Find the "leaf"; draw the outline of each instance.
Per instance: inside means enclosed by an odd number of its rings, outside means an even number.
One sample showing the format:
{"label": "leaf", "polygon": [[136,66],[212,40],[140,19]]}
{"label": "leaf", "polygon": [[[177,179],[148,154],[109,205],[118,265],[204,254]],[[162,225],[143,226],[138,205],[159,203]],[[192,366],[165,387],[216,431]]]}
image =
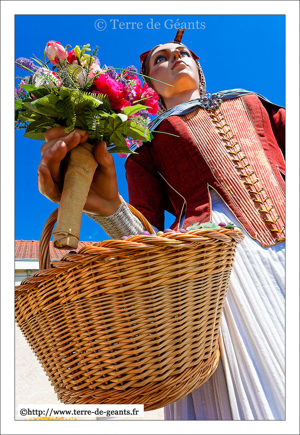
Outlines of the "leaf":
{"label": "leaf", "polygon": [[115,130],[116,131],[123,134],[127,136],[128,130],[128,126],[126,122],[122,122]]}
{"label": "leaf", "polygon": [[25,111],[19,112],[18,116],[18,120],[19,119],[26,122],[31,122],[39,118],[40,116],[40,115],[34,112],[27,110]]}
{"label": "leaf", "polygon": [[40,105],[37,103],[33,104],[31,101],[31,103],[27,102],[23,102],[23,106],[28,109],[39,114],[48,116],[52,117],[57,118],[60,116],[59,112],[52,106]]}
{"label": "leaf", "polygon": [[235,226],[232,222],[228,222],[225,227],[225,228],[230,229],[230,228],[234,228]]}
{"label": "leaf", "polygon": [[15,109],[22,109],[22,100],[21,99],[19,100],[15,100]]}
{"label": "leaf", "polygon": [[199,222],[195,223],[193,223],[189,228],[188,226],[187,230],[206,229],[211,229],[211,230],[215,229],[219,229],[222,228],[214,223],[208,222],[207,222],[199,224]]}
{"label": "leaf", "polygon": [[28,92],[31,92],[37,89],[36,88],[34,85],[28,84],[21,84],[20,87],[24,89]]}
{"label": "leaf", "polygon": [[43,132],[44,131],[40,132],[36,131],[30,132],[24,134],[24,137],[36,140],[40,140],[43,141],[45,140],[45,136],[46,130]]}
{"label": "leaf", "polygon": [[114,130],[115,130],[124,122],[119,118],[118,114],[115,118],[114,116]]}
{"label": "leaf", "polygon": [[128,151],[127,144],[123,135],[119,132],[116,132],[116,131],[112,133],[109,138],[109,144],[113,144],[112,143],[116,146],[114,147],[122,147],[122,151],[127,150],[128,153]]}
{"label": "leaf", "polygon": [[48,93],[47,95],[43,96],[37,100],[34,101],[33,104],[41,104],[47,106],[53,106],[53,108],[54,108],[56,104],[59,99],[56,95],[50,94]]}
{"label": "leaf", "polygon": [[119,113],[118,116],[122,121],[122,122],[126,122],[128,118],[128,116],[127,115],[122,113],[123,114]]}
{"label": "leaf", "polygon": [[38,58],[37,57],[37,56],[33,54],[34,58],[31,58],[31,59],[39,64],[44,68],[49,69],[47,66],[46,61],[45,63],[41,60]]}
{"label": "leaf", "polygon": [[44,117],[40,117],[39,119],[34,121],[30,123],[26,130],[26,133],[33,132],[41,128],[46,129],[46,130],[55,126],[59,126],[60,125],[56,123],[55,120]]}
{"label": "leaf", "polygon": [[108,150],[110,153],[114,153],[131,154],[139,154],[128,149],[125,150],[123,146],[122,148],[121,146],[119,147],[113,147]]}
{"label": "leaf", "polygon": [[114,120],[113,116],[109,116],[107,119],[107,122],[105,128],[105,135],[110,136],[114,131]]}
{"label": "leaf", "polygon": [[144,131],[143,127],[139,125],[134,121],[135,122],[132,122],[128,125],[127,123],[127,135],[135,139],[146,141],[149,141],[150,139],[150,134],[148,130],[148,128],[144,133]]}
{"label": "leaf", "polygon": [[192,230],[199,229],[199,222],[195,223],[194,222],[191,226],[187,227],[188,232],[189,231]]}
{"label": "leaf", "polygon": [[221,227],[215,224],[210,222],[205,222],[207,223],[201,223],[200,225],[200,229],[220,229]]}
{"label": "leaf", "polygon": [[31,94],[35,96],[38,99],[40,99],[47,95],[51,95],[52,96],[49,92],[47,88],[43,87],[38,87],[40,88],[35,89],[37,90],[31,91]]}
{"label": "leaf", "polygon": [[150,107],[146,106],[140,104],[136,104],[138,105],[130,106],[124,108],[122,113],[128,116],[128,117],[133,114],[145,109],[149,108]]}

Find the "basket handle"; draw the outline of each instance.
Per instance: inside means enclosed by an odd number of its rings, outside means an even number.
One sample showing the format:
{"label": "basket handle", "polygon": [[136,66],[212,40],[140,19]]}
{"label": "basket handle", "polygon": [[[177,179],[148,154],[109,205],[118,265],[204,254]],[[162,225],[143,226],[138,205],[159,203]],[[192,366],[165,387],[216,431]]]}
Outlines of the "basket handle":
{"label": "basket handle", "polygon": [[[39,244],[39,270],[46,269],[50,269],[50,240],[53,228],[57,220],[58,212],[58,207],[51,214],[46,221],[43,228],[40,239]],[[134,207],[130,204],[126,203],[131,212],[139,219],[146,229],[150,234],[154,234],[155,232],[150,224],[144,216]]]}

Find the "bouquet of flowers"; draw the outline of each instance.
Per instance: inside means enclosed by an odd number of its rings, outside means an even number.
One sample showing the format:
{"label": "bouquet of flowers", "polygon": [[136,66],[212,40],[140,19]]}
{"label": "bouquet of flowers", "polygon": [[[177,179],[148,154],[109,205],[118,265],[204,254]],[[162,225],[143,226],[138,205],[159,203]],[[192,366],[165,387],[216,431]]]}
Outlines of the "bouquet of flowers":
{"label": "bouquet of flowers", "polygon": [[[103,139],[110,147],[110,152],[120,152],[129,153],[128,144],[125,139],[144,141],[150,141],[150,135],[147,127],[150,121],[149,114],[155,115],[158,110],[158,96],[155,91],[146,84],[142,86],[138,76],[137,69],[133,66],[123,69],[104,66],[100,69],[100,64],[97,54],[98,47],[89,55],[86,51],[91,51],[89,43],[81,48],[77,46],[69,51],[56,41],[49,41],[45,49],[45,55],[49,58],[48,62],[43,62],[35,57],[36,66],[31,59],[19,58],[16,62],[17,66],[32,73],[22,78],[19,87],[15,91],[16,128],[26,128],[24,136],[30,138],[38,140],[44,140],[47,129],[57,126],[67,126],[66,132],[70,132],[76,127],[80,128],[89,132],[89,141],[92,145]],[[53,66],[52,70],[47,66],[50,61]]]}
{"label": "bouquet of flowers", "polygon": [[[93,146],[100,141],[106,141],[109,153],[117,153],[122,157],[132,152],[129,148],[134,143],[138,146],[151,139],[148,127],[150,121],[149,114],[155,115],[158,110],[158,94],[146,84],[142,85],[137,70],[133,65],[127,68],[101,67],[96,48],[88,55],[90,44],[86,44],[81,48],[77,46],[69,51],[56,41],[49,41],[45,47],[44,62],[35,57],[31,59],[19,58],[16,62],[17,66],[28,71],[27,77],[17,77],[21,82],[15,92],[15,124],[17,129],[25,128],[25,137],[38,140],[44,140],[46,131],[52,127],[66,126],[65,132],[71,132],[76,127],[89,132],[88,142],[71,150],[70,162],[65,176],[57,223],[53,241],[55,247],[62,249],[77,248],[79,237],[82,212],[97,165],[92,152]],[[75,179],[77,175],[68,176],[71,166],[76,167],[75,173],[83,172],[85,179]],[[83,166],[88,168],[80,171]],[[51,63],[52,69],[48,68]]]}

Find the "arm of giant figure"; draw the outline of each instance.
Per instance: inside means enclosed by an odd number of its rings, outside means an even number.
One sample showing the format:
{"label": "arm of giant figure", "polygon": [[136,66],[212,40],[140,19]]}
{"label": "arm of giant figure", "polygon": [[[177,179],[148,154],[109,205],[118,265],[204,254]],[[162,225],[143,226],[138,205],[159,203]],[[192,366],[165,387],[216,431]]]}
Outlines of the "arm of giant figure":
{"label": "arm of giant figure", "polygon": [[155,229],[162,230],[164,229],[164,212],[167,198],[163,181],[157,172],[150,152],[146,143],[142,147],[137,149],[137,155],[130,155],[126,162],[126,178],[128,183],[129,203],[141,212],[148,221]]}
{"label": "arm of giant figure", "polygon": [[[150,153],[146,144],[137,150],[138,154],[130,156],[126,162],[126,176],[128,184],[129,198],[129,203],[142,213],[151,225],[155,231],[164,230],[164,207],[165,203],[168,205],[163,183],[156,170]],[[109,216],[102,216],[84,213],[89,217],[98,223],[109,236],[113,239],[118,239],[126,235],[130,235],[141,234],[145,229],[143,225],[138,218],[133,215],[122,198],[122,204],[114,214]]]}
{"label": "arm of giant figure", "polygon": [[284,157],[285,157],[285,109],[281,107],[276,106],[271,103],[261,100],[262,103],[266,109],[268,113],[270,120],[273,132],[279,146]]}

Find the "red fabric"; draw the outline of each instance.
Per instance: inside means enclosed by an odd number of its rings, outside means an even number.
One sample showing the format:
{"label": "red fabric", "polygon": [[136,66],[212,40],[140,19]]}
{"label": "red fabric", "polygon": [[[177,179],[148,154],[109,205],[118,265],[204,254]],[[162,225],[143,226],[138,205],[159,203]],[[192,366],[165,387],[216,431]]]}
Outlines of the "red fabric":
{"label": "red fabric", "polygon": [[[150,223],[159,229],[163,231],[164,211],[167,207],[166,194],[169,198],[169,210],[171,204],[175,220],[171,228],[176,229],[178,228],[183,207],[185,200],[187,204],[184,228],[195,222],[206,222],[211,220],[211,208],[208,184],[223,196],[223,198],[250,235],[254,238],[254,233],[239,209],[234,205],[214,177],[207,163],[201,155],[182,118],[178,116],[172,116],[163,121],[156,130],[174,134],[181,137],[168,136],[162,133],[156,133],[154,139],[149,143],[138,149],[138,155],[131,155],[126,161],[126,170],[129,193],[129,202],[144,214]],[[267,156],[270,161],[278,180],[282,185],[283,181],[278,169],[284,171],[284,161],[275,137],[283,139],[282,129],[284,125],[282,111],[274,113],[271,107],[267,110],[256,96],[248,96],[244,98],[255,128]],[[273,132],[272,126],[277,132]]]}
{"label": "red fabric", "polygon": [[158,175],[150,152],[148,146],[143,146],[138,149],[138,154],[132,155],[127,161],[127,166],[126,174],[129,190],[129,203],[139,210],[151,224],[160,229],[164,227],[164,192],[165,190],[163,180]]}
{"label": "red fabric", "polygon": [[277,179],[284,192],[285,190],[285,184],[284,180],[285,172],[285,162],[284,158],[285,154],[285,111],[283,108],[279,108],[267,102],[262,103],[256,95],[249,95],[243,97],[246,103],[256,131],[259,137],[263,147]]}

